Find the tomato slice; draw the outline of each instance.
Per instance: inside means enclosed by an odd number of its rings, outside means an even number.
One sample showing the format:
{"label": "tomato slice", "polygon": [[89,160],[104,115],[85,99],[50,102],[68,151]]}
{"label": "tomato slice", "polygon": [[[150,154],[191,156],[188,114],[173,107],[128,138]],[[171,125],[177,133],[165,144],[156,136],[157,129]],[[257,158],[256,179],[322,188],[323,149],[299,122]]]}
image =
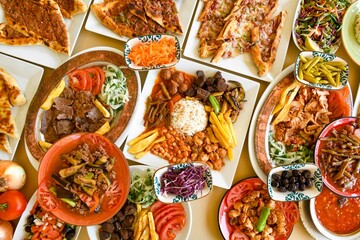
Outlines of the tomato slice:
{"label": "tomato slice", "polygon": [[250,239],[245,233],[238,229],[234,229],[236,230],[232,232],[230,236],[230,240],[248,240]]}
{"label": "tomato slice", "polygon": [[180,210],[173,210],[169,212],[165,212],[165,214],[161,216],[157,215],[157,218],[154,218],[154,220],[156,227],[156,231],[159,232],[166,223],[168,221],[172,218],[175,217],[179,216],[183,216],[185,219],[185,212]]}
{"label": "tomato slice", "polygon": [[44,209],[46,211],[53,211],[58,208],[58,202],[55,195],[52,193],[50,191],[47,185],[50,185],[50,183],[46,184],[46,183],[44,180],[39,186],[37,192],[37,197],[39,202],[40,200],[42,204],[41,205]]}
{"label": "tomato slice", "polygon": [[284,212],[286,221],[288,224],[293,225],[298,222],[298,221],[300,217],[299,210],[297,204],[293,202],[276,202],[276,207],[280,209]]}
{"label": "tomato slice", "polygon": [[160,215],[160,216],[167,212],[169,212],[177,210],[184,211],[184,210],[183,206],[179,203],[175,204],[167,204],[164,206],[163,206],[157,210],[158,211],[153,212],[154,218]]}
{"label": "tomato slice", "polygon": [[91,91],[92,89],[91,80],[88,75],[87,72],[82,69],[76,69],[69,74],[69,86],[76,91],[83,90],[87,91]]}
{"label": "tomato slice", "polygon": [[176,235],[176,233],[174,233],[182,230],[182,229],[185,225],[185,217],[183,216],[174,216],[162,227],[159,234],[160,240],[170,240],[175,239]]}
{"label": "tomato slice", "polygon": [[92,94],[95,95],[99,94],[101,91],[102,86],[105,81],[105,74],[103,70],[100,67],[96,66],[94,67],[86,68],[85,70],[89,76],[90,80],[91,78],[92,88]]}
{"label": "tomato slice", "polygon": [[159,209],[166,205],[166,204],[160,201],[157,201],[150,206],[150,210],[153,214]]}
{"label": "tomato slice", "polygon": [[245,195],[254,190],[253,186],[250,182],[244,181],[242,181],[230,189],[226,196],[225,203],[227,207],[229,207],[233,205],[236,202],[243,198]]}
{"label": "tomato slice", "polygon": [[[329,117],[334,119],[339,118],[344,116],[348,116],[350,113],[350,106],[346,103],[345,99],[346,99],[342,93],[343,92],[337,91],[330,91],[330,93],[328,97],[328,109],[331,113],[331,115],[329,115]],[[344,94],[346,93],[345,91]]]}

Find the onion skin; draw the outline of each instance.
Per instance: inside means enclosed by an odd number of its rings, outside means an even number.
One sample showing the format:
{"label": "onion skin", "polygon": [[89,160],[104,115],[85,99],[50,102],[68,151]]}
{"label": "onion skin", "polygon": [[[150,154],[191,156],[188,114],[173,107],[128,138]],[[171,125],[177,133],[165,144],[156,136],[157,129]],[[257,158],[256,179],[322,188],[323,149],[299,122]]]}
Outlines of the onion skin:
{"label": "onion skin", "polygon": [[3,240],[12,240],[13,234],[13,227],[9,221],[1,220],[0,218],[0,239]]}
{"label": "onion skin", "polygon": [[22,166],[12,161],[6,160],[0,160],[0,192],[4,192],[8,190],[16,190],[20,189],[24,186],[26,179],[26,175],[25,171]]}

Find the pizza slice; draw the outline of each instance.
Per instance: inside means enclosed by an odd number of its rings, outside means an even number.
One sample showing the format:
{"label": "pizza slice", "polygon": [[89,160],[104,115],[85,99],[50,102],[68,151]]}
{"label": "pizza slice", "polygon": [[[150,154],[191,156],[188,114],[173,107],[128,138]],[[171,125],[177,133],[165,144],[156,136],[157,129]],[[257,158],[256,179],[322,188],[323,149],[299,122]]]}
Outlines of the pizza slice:
{"label": "pizza slice", "polygon": [[15,138],[19,138],[19,135],[16,124],[15,119],[11,112],[11,108],[0,108],[0,133],[3,133],[11,137]]}
{"label": "pizza slice", "polygon": [[5,134],[1,133],[0,134],[0,150],[5,151],[3,152],[11,153],[11,149],[10,144],[8,138]]}
{"label": "pizza slice", "polygon": [[[25,104],[27,100],[26,99],[21,90],[15,78],[7,72],[4,69],[0,68],[0,86],[3,82],[5,85],[3,89],[6,89],[7,93],[6,95],[12,106],[19,106]],[[0,99],[2,96],[2,94],[0,94]],[[4,107],[6,106],[1,106]]]}
{"label": "pizza slice", "polygon": [[154,21],[163,27],[165,27],[163,22],[162,7],[160,1],[156,0],[146,0],[145,2],[144,9],[147,16]]}
{"label": "pizza slice", "polygon": [[276,55],[281,36],[282,30],[287,13],[286,11],[279,12],[281,13],[269,21],[265,22],[259,26],[257,26],[251,30],[251,39],[254,44],[251,48],[251,55],[253,60],[259,71],[258,72],[259,76],[264,76],[271,68],[276,58]]}
{"label": "pizza slice", "polygon": [[45,45],[58,52],[68,54],[70,49],[69,36],[66,25],[58,5],[54,0],[29,0],[25,1],[21,0],[1,0],[0,2],[4,10],[5,17],[10,27],[27,37],[33,37],[42,41]]}
{"label": "pizza slice", "polygon": [[147,22],[147,19],[144,7],[145,3],[145,1],[143,0],[126,0],[127,4],[127,6],[132,14],[138,17],[145,22]]}
{"label": "pizza slice", "polygon": [[86,4],[81,0],[55,0],[59,6],[62,14],[65,18],[71,18],[75,15],[86,12],[87,8]]}
{"label": "pizza slice", "polygon": [[176,4],[173,0],[159,0],[162,7],[163,25],[166,29],[167,30],[173,33],[179,34],[183,33],[179,18],[178,12]]}

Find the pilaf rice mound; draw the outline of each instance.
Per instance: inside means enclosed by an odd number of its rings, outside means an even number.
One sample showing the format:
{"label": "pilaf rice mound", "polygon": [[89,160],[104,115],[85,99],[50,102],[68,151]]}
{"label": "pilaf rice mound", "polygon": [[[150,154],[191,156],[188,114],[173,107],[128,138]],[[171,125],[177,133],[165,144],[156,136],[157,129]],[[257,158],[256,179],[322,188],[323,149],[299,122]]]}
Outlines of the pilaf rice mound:
{"label": "pilaf rice mound", "polygon": [[358,43],[360,44],[360,14],[359,12],[356,16],[355,27],[355,36]]}
{"label": "pilaf rice mound", "polygon": [[184,98],[179,100],[179,101],[175,103],[173,111],[171,112],[171,116],[170,125],[175,129],[186,135],[193,136],[197,132],[202,131],[206,128],[208,120],[207,114],[204,106],[201,102],[197,100],[185,99]]}

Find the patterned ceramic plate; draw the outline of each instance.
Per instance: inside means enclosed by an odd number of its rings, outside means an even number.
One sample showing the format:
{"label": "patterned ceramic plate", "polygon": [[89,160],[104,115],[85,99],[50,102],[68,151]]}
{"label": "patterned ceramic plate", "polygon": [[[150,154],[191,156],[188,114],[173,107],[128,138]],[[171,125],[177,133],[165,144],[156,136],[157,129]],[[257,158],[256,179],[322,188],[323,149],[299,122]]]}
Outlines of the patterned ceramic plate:
{"label": "patterned ceramic plate", "polygon": [[[277,201],[295,201],[308,200],[315,197],[321,193],[323,184],[322,181],[322,177],[320,169],[314,164],[293,164],[291,165],[286,165],[273,168],[270,172],[268,176],[268,191],[271,198]],[[303,191],[298,191],[300,190],[294,191],[281,192],[276,188],[271,186],[272,178],[273,173],[280,173],[287,170],[298,170],[302,171],[305,170],[309,170],[313,179],[313,183],[311,187],[307,188]]]}
{"label": "patterned ceramic plate", "polygon": [[[204,197],[208,195],[211,191],[213,187],[213,183],[211,171],[207,164],[199,163],[190,163],[176,164],[163,167],[157,170],[154,175],[154,186],[155,192],[159,200],[166,203],[184,202],[196,200]],[[197,167],[202,167],[205,169],[203,178],[205,182],[204,188],[200,191],[196,192],[189,197],[184,197],[180,195],[173,194],[167,193],[162,193],[161,188],[161,176],[168,171],[169,167],[176,171],[180,170],[184,170],[192,166]],[[184,175],[184,179],[185,178],[189,177],[187,176]],[[182,175],[180,173],[178,176]]]}
{"label": "patterned ceramic plate", "polygon": [[[329,90],[337,90],[341,89],[346,86],[348,81],[349,71],[349,67],[346,61],[334,55],[321,52],[304,51],[299,54],[295,63],[295,76],[298,81],[302,83],[311,87],[316,87]],[[336,64],[339,63],[345,66],[344,69],[340,69],[341,68],[335,66],[331,66],[332,70],[330,68],[330,73],[337,73],[335,69],[339,70],[339,78],[337,83],[336,80],[336,75],[332,76],[331,79],[337,85],[333,85],[329,83],[324,83],[320,81],[318,83],[312,82],[305,80],[306,75],[304,78],[299,78],[300,66],[302,63],[301,59],[302,57],[309,59],[313,59],[320,56],[320,61],[322,60],[323,62]],[[326,71],[325,69],[319,69],[319,71]],[[314,78],[317,76],[313,76]],[[308,64],[311,65],[313,64]]]}
{"label": "patterned ceramic plate", "polygon": [[[127,41],[125,45],[124,56],[126,64],[132,69],[137,70],[148,70],[166,68],[173,66],[180,60],[180,45],[179,40],[175,36],[163,34],[158,34],[154,35],[149,35],[139,36],[131,39]],[[139,44],[148,45],[151,43],[155,44],[159,42],[164,39],[170,40],[174,40],[175,44],[175,59],[169,63],[156,65],[154,66],[143,66],[135,64],[129,57],[130,52],[133,47],[139,45]],[[159,52],[159,56],[161,56],[160,54]]]}

